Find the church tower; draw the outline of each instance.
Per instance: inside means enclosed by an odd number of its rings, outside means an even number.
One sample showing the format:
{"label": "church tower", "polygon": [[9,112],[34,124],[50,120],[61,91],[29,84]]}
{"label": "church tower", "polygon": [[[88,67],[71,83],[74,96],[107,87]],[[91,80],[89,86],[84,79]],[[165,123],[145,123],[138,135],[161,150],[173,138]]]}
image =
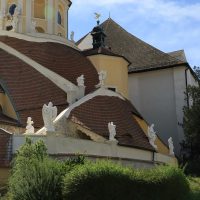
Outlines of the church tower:
{"label": "church tower", "polygon": [[70,0],[0,0],[0,30],[9,31],[26,34],[33,35],[40,35],[42,36],[47,35],[58,36],[62,38],[68,38],[68,12],[69,8],[72,4]]}

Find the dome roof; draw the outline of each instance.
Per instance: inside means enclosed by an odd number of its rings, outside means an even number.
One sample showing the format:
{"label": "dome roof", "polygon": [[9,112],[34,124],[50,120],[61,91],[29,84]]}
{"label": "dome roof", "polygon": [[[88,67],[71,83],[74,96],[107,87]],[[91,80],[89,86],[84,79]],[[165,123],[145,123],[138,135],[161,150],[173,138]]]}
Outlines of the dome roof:
{"label": "dome roof", "polygon": [[[62,110],[67,106],[67,94],[66,94],[50,80],[41,74],[32,67],[25,63],[25,62],[1,49],[0,52],[0,67],[1,83],[4,83],[3,87],[8,94],[13,103],[15,110],[18,114],[18,117],[21,124],[25,125],[27,117],[32,116],[35,123],[35,127],[40,127],[43,125],[41,112],[42,106],[50,101],[55,105]],[[98,84],[98,74],[95,68],[88,59],[77,50],[62,44],[47,42],[32,42],[6,36],[0,36],[0,41],[18,51],[50,70],[58,74],[64,78],[77,85],[76,79],[83,74],[85,76],[86,94],[95,89],[95,85]]]}

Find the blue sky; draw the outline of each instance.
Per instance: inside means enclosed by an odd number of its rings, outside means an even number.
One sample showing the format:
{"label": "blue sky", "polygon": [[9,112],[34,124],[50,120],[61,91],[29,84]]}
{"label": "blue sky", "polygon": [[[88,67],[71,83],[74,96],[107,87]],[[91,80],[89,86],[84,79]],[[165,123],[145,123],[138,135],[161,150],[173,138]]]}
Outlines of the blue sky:
{"label": "blue sky", "polygon": [[200,0],[72,0],[73,3],[70,9],[69,16],[69,31],[75,31],[75,39],[77,40],[90,31],[96,24],[94,17],[94,12],[102,13],[101,22],[102,22],[108,18],[110,11],[111,18],[118,23],[129,32],[148,43],[165,52],[175,51],[181,49],[185,50],[188,61],[192,67],[195,65],[200,67]]}

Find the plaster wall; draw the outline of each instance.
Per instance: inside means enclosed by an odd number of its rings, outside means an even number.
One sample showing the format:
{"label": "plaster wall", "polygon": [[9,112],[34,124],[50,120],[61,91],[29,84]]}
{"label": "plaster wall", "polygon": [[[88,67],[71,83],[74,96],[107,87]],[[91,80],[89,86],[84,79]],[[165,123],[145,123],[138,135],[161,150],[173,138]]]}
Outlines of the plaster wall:
{"label": "plaster wall", "polygon": [[[120,146],[115,144],[116,143],[104,142],[96,142],[88,140],[77,139],[63,136],[58,136],[58,137],[51,135],[53,136],[31,136],[34,141],[37,141],[38,139],[42,139],[45,143],[47,146],[48,152],[50,155],[59,156],[66,156],[79,154],[91,157],[102,158],[102,157],[107,158],[121,160],[121,159],[130,160],[133,162],[135,161],[145,163],[145,162],[152,163],[153,163],[153,152],[138,149]],[[14,135],[13,140],[13,154],[17,153],[16,152],[22,144],[24,144],[25,140],[25,136],[18,136]],[[169,161],[173,163],[173,159],[171,159],[171,157],[160,154],[160,157],[157,158],[156,162],[160,162],[161,159]]]}
{"label": "plaster wall", "polygon": [[[180,77],[172,67],[168,69],[159,70],[140,73],[129,74],[129,97],[131,101],[142,115],[146,119],[149,124],[155,124],[155,130],[157,133],[166,144],[168,144],[168,139],[171,135],[174,141],[176,152],[177,153],[179,149],[179,141],[180,143],[178,131],[177,111],[182,112],[182,108],[180,109],[183,100],[179,97],[179,101],[181,100],[179,108],[180,110],[176,109],[177,100],[178,96],[183,91],[176,91],[181,87],[185,87],[184,78],[181,73]],[[180,82],[175,85],[175,81]]]}
{"label": "plaster wall", "polygon": [[128,98],[128,62],[124,59],[120,57],[110,56],[98,54],[99,55],[88,56],[89,60],[90,60],[97,70],[98,72],[102,71],[106,71],[107,73],[107,77],[105,83],[106,87],[116,88],[116,92],[119,92],[123,96],[127,98]]}
{"label": "plaster wall", "polygon": [[[178,155],[180,148],[180,143],[184,139],[183,122],[183,107],[187,104],[186,97],[185,93],[187,84],[190,85],[197,85],[196,81],[190,70],[183,66],[165,69],[146,72],[129,74],[129,98],[149,124],[154,123],[157,133],[166,144],[169,137],[173,137],[175,147],[175,151]],[[186,79],[185,72],[187,72],[187,82]]]}
{"label": "plaster wall", "polygon": [[[157,151],[158,152],[165,155],[169,155],[169,150],[167,146],[162,141],[158,136],[155,142],[155,146],[156,144],[158,148]],[[142,129],[147,136],[148,136],[148,125],[146,121],[139,118],[140,117],[135,116],[134,117],[139,124]]]}
{"label": "plaster wall", "polygon": [[177,125],[177,129],[178,139],[180,143],[184,138],[183,123],[183,118],[184,116],[183,111],[183,107],[187,105],[186,95],[185,94],[187,85],[186,80],[185,73],[186,67],[182,66],[183,67],[179,67],[173,68],[174,78],[174,87],[175,103],[176,117]]}
{"label": "plaster wall", "polygon": [[83,39],[85,40],[82,40],[80,44],[77,46],[82,50],[89,49],[93,48],[92,42],[93,38],[92,40],[92,36],[90,33]]}
{"label": "plaster wall", "polygon": [[17,120],[17,116],[13,106],[9,98],[6,94],[2,93],[0,93],[0,104],[2,107],[3,113],[9,117],[10,117]]}
{"label": "plaster wall", "polygon": [[187,72],[187,77],[188,85],[194,86],[198,86],[198,82],[197,81],[194,77],[189,69],[185,72]]}

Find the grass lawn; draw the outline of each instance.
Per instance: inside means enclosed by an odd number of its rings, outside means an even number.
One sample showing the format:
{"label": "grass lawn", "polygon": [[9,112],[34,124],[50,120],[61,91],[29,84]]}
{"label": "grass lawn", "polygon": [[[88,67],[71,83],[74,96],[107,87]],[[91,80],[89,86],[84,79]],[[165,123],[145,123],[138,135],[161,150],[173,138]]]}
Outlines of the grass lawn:
{"label": "grass lawn", "polygon": [[191,200],[200,200],[200,178],[194,178],[190,177],[189,179],[191,187],[192,192],[191,196]]}

